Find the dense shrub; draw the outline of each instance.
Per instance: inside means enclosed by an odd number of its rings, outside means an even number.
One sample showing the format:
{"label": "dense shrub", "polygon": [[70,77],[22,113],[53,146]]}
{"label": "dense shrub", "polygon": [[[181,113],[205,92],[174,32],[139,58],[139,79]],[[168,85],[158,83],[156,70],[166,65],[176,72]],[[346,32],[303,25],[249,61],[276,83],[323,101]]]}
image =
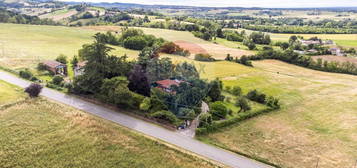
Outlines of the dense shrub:
{"label": "dense shrub", "polygon": [[200,114],[199,121],[199,127],[206,127],[210,125],[211,125],[213,120],[212,119],[212,115],[210,113],[206,113],[201,115]]}
{"label": "dense shrub", "polygon": [[271,43],[270,35],[268,34],[267,34],[260,32],[252,32],[249,36],[249,38],[253,43],[258,44],[267,44],[267,45]]}
{"label": "dense shrub", "polygon": [[196,115],[194,110],[189,108],[180,108],[177,115],[178,117],[186,120],[192,120],[194,119]]}
{"label": "dense shrub", "polygon": [[161,120],[166,121],[172,124],[176,124],[178,121],[177,117],[172,113],[168,111],[164,110],[160,111],[158,111],[151,114],[150,115],[151,117]]}
{"label": "dense shrub", "polygon": [[30,78],[30,81],[37,82],[35,81],[39,81],[39,79],[37,77],[33,76]]}
{"label": "dense shrub", "polygon": [[47,68],[43,63],[39,63],[37,66],[37,70],[39,71],[43,71],[48,69]]}
{"label": "dense shrub", "polygon": [[275,98],[271,96],[269,96],[266,101],[266,105],[274,109],[279,109],[280,108],[279,99]]}
{"label": "dense shrub", "polygon": [[52,83],[56,85],[61,85],[64,80],[62,76],[57,75],[52,78]]}
{"label": "dense shrub", "polygon": [[159,99],[155,97],[153,98],[151,98],[151,105],[150,112],[154,112],[164,110],[168,110],[168,108],[166,104],[162,101]]}
{"label": "dense shrub", "polygon": [[211,101],[215,102],[216,101],[223,101],[225,97],[222,94],[223,85],[222,81],[218,80],[220,79],[214,79],[216,80],[211,81],[209,85],[210,88],[208,94],[207,92],[207,96],[211,98]]}
{"label": "dense shrub", "polygon": [[235,31],[224,31],[224,37],[229,41],[235,41],[242,42],[244,40],[244,36],[243,36],[237,32]]}
{"label": "dense shrub", "polygon": [[196,54],[194,59],[198,61],[202,61],[209,62],[215,61],[215,60],[211,55],[207,54],[201,54],[203,53],[199,54]]}
{"label": "dense shrub", "polygon": [[25,92],[28,93],[31,98],[38,97],[43,87],[39,84],[35,83],[30,84],[28,87],[25,88]]}
{"label": "dense shrub", "polygon": [[252,63],[247,56],[243,55],[243,56],[235,62],[240,63],[247,66],[253,66]]}
{"label": "dense shrub", "polygon": [[256,90],[254,90],[250,91],[247,95],[247,98],[253,101],[260,103],[265,104],[266,100],[266,95],[262,93],[260,93],[260,92]]}
{"label": "dense shrub", "polygon": [[147,112],[151,107],[151,101],[149,97],[147,97],[141,102],[140,106],[140,110]]}
{"label": "dense shrub", "polygon": [[235,105],[239,107],[240,107],[240,108],[239,112],[243,111],[244,112],[252,109],[250,108],[252,107],[250,107],[248,102],[246,98],[245,97],[241,97],[237,99],[237,101]]}
{"label": "dense shrub", "polygon": [[56,59],[56,61],[64,64],[67,64],[67,56],[66,56],[62,54],[60,54]]}
{"label": "dense shrub", "polygon": [[239,86],[235,86],[231,89],[230,93],[236,96],[240,96],[242,94],[242,90]]}
{"label": "dense shrub", "polygon": [[224,102],[219,101],[212,103],[210,106],[210,112],[212,115],[213,120],[216,120],[225,119],[228,113],[228,109],[227,108],[223,103]]}
{"label": "dense shrub", "polygon": [[256,47],[255,43],[252,41],[247,39],[243,41],[243,45],[247,46],[249,50],[254,50]]}
{"label": "dense shrub", "polygon": [[168,42],[166,43],[165,43],[161,46],[160,51],[161,52],[169,54],[173,54],[183,56],[189,56],[190,54],[191,53],[187,50],[182,49],[181,47],[172,42]]}
{"label": "dense shrub", "polygon": [[130,37],[126,39],[125,39],[123,44],[125,48],[136,50],[141,50],[147,46],[148,44],[148,42],[146,40],[143,36],[132,36],[134,37]]}
{"label": "dense shrub", "polygon": [[30,78],[34,75],[27,69],[23,70],[22,69],[19,73],[19,75],[21,78],[28,79],[32,79]]}
{"label": "dense shrub", "polygon": [[114,104],[120,107],[125,108],[139,109],[140,104],[141,104],[144,98],[145,97],[133,92],[131,92],[127,87],[128,83],[129,83],[126,78],[127,77],[120,76],[119,77],[115,77],[110,79],[105,79],[100,89],[101,90],[98,96],[103,102]]}
{"label": "dense shrub", "polygon": [[257,116],[261,114],[267,113],[273,111],[273,109],[269,108],[267,109],[266,109],[258,111],[251,111],[244,113],[240,113],[235,117],[229,119],[217,121],[215,121],[210,124],[204,124],[202,126],[200,122],[200,126],[197,130],[196,128],[196,135],[202,135],[216,131],[220,129],[237,123],[253,117]]}

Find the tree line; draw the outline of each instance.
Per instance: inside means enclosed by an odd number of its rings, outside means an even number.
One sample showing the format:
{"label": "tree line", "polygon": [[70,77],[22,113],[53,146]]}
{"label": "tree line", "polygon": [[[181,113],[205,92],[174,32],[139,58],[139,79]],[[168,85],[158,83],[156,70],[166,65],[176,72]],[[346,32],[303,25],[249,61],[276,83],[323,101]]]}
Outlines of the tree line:
{"label": "tree line", "polygon": [[[214,102],[224,99],[221,93],[221,87],[217,85],[216,81],[211,82],[200,79],[199,74],[195,66],[186,62],[174,65],[170,58],[160,58],[159,54],[160,48],[154,47],[145,47],[140,53],[137,60],[128,61],[126,56],[119,57],[110,54],[112,48],[106,45],[108,43],[102,38],[102,34],[99,33],[94,36],[95,40],[92,44],[86,44],[79,50],[78,59],[87,62],[85,66],[83,75],[77,76],[71,85],[66,86],[72,93],[92,96],[107,103],[115,105],[122,108],[127,108],[142,112],[141,114],[161,121],[176,125],[180,125],[183,120],[191,120],[201,112],[201,103],[204,99]],[[173,85],[171,88],[172,92],[167,92],[155,87],[155,81],[173,79],[183,81],[178,85]]]}
{"label": "tree line", "polygon": [[35,16],[31,16],[8,11],[5,9],[0,8],[0,22],[3,23],[10,23],[21,24],[25,24],[44,25],[62,25],[58,22],[56,22],[50,19],[40,19],[39,17]]}

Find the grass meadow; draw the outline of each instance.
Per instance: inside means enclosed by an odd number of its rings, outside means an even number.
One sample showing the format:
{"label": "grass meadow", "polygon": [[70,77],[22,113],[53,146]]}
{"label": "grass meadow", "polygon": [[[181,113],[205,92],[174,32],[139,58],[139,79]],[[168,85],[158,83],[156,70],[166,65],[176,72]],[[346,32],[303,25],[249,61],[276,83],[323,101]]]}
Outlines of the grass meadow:
{"label": "grass meadow", "polygon": [[[0,164],[2,168],[25,167],[130,167],[155,167],[162,168],[166,167],[170,168],[175,167],[216,167],[210,163],[168,147],[156,141],[147,138],[140,134],[129,130],[116,124],[98,118],[78,110],[40,98],[28,99],[12,106],[0,109],[0,121],[1,125],[0,130],[1,134],[0,139]],[[26,96],[18,88],[4,82],[0,81],[0,104],[7,104]]]}
{"label": "grass meadow", "polygon": [[280,110],[257,117],[226,128],[219,132],[210,134],[205,136],[197,137],[202,141],[224,147],[233,151],[245,153],[268,161],[283,167],[313,167],[319,159],[319,166],[324,168],[345,167],[351,167],[354,163],[357,156],[357,125],[356,127],[357,115],[356,110],[357,76],[328,73],[311,70],[273,60],[262,61],[254,62],[255,71],[251,73],[245,73],[232,77],[223,78],[225,86],[232,86],[237,85],[242,87],[245,94],[252,89],[257,89],[269,95],[274,95],[280,99],[282,106]]}

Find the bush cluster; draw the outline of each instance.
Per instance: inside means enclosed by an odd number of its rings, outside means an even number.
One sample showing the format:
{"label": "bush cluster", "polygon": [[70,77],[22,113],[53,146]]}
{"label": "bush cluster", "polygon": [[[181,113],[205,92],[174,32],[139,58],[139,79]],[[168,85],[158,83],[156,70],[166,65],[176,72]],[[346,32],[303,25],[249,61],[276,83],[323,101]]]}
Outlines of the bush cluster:
{"label": "bush cluster", "polygon": [[211,62],[215,61],[215,60],[212,56],[208,54],[204,54],[200,53],[201,54],[196,54],[194,59],[198,61]]}

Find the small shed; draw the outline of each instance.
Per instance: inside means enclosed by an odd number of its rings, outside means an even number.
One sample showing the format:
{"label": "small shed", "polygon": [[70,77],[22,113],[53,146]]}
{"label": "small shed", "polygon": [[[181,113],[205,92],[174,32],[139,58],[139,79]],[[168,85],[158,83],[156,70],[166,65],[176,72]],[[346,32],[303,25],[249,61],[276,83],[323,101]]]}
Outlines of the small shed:
{"label": "small shed", "polygon": [[46,67],[47,70],[52,72],[56,75],[62,75],[66,76],[67,74],[67,66],[64,64],[56,61],[50,60],[48,60],[41,63]]}

